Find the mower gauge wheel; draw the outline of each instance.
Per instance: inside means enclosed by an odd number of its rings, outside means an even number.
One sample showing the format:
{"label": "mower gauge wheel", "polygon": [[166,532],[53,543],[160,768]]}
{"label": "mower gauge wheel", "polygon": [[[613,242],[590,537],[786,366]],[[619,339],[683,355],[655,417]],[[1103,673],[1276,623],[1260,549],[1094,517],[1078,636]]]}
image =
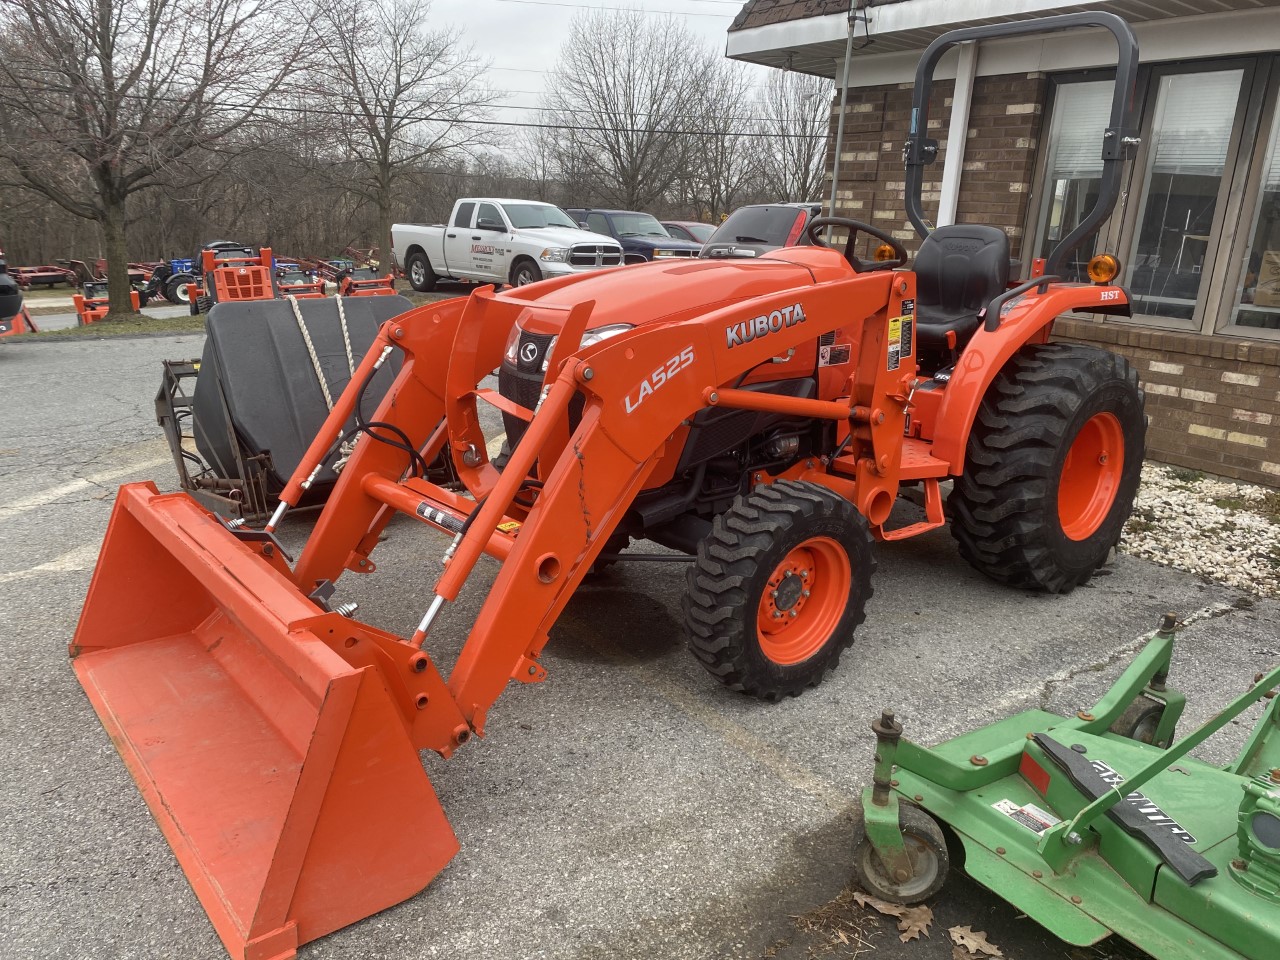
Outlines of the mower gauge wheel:
{"label": "mower gauge wheel", "polygon": [[1156,744],[1155,739],[1165,708],[1163,703],[1144,695],[1140,695],[1130,704],[1116,721],[1109,728],[1110,732],[1141,743],[1167,746],[1167,744]]}
{"label": "mower gauge wheel", "polygon": [[849,502],[824,487],[804,482],[778,481],[736,498],[731,508],[714,520],[711,533],[700,543],[683,602],[686,633],[692,651],[711,675],[732,689],[771,701],[798,694],[820,682],[850,644],[872,590],[870,581],[875,565],[867,521]]}
{"label": "mower gauge wheel", "polygon": [[[834,226],[847,228],[849,233],[844,245],[844,256],[856,273],[863,273],[894,269],[905,264],[908,258],[907,252],[900,242],[888,233],[872,225],[848,218],[834,217],[819,217],[809,222],[804,233],[804,242],[811,245],[828,248],[832,245],[819,238],[818,234],[825,228]],[[894,259],[882,261],[863,261],[854,254],[855,238],[860,231],[893,248]]]}
{"label": "mower gauge wheel", "polygon": [[908,803],[899,802],[899,823],[906,852],[912,868],[912,877],[902,881],[895,880],[889,873],[866,834],[861,809],[855,818],[853,872],[856,882],[867,892],[889,902],[903,904],[920,903],[937,893],[945,883],[949,870],[949,855],[943,831],[933,817],[921,809]]}

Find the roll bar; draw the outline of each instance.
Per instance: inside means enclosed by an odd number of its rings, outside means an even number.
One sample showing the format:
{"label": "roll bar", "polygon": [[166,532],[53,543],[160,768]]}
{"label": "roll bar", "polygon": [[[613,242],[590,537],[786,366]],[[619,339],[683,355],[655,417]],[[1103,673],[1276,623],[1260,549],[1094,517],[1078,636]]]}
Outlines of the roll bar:
{"label": "roll bar", "polygon": [[903,151],[906,165],[905,198],[908,217],[923,240],[931,231],[921,209],[923,168],[937,158],[938,141],[924,136],[928,129],[929,96],[937,63],[952,46],[965,42],[1052,32],[1085,27],[1098,27],[1108,30],[1116,40],[1118,52],[1115,83],[1109,122],[1102,139],[1103,174],[1096,203],[1077,227],[1056,245],[1047,259],[1045,272],[1051,274],[1059,273],[1063,259],[1110,216],[1120,195],[1123,162],[1141,141],[1130,127],[1138,61],[1138,43],[1129,25],[1117,15],[1104,12],[1081,12],[1042,18],[958,29],[945,33],[932,42],[921,57],[916,70],[909,134]]}

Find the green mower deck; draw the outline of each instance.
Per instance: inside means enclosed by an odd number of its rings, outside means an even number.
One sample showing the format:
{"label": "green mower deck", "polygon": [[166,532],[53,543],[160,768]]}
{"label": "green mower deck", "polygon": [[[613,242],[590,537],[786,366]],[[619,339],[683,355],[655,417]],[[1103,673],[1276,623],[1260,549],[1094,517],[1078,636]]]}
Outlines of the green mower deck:
{"label": "green mower deck", "polygon": [[895,902],[912,903],[928,898],[943,885],[949,860],[941,823],[963,848],[965,872],[1068,943],[1086,947],[1114,933],[1161,960],[1280,959],[1280,713],[1272,697],[1239,756],[1225,767],[1214,767],[1186,754],[1280,684],[1280,667],[1273,669],[1208,722],[1174,743],[1172,733],[1186,701],[1166,685],[1174,637],[1175,619],[1168,615],[1138,656],[1096,706],[1069,719],[1034,709],[928,749],[901,739],[902,728],[888,709],[872,727],[878,738],[873,785],[864,792],[865,835],[856,843],[855,876],[870,893]]}

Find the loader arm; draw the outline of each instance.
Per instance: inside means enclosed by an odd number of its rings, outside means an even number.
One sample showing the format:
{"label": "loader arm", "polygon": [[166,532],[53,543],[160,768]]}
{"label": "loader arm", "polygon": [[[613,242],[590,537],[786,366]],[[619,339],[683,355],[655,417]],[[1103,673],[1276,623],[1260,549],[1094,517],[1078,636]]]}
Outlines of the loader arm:
{"label": "loader arm", "polygon": [[[646,482],[682,423],[711,404],[733,405],[734,390],[717,397],[718,388],[826,332],[861,321],[877,329],[886,326],[891,304],[911,295],[909,275],[880,272],[816,286],[797,287],[711,311],[689,322],[647,324],[580,352],[572,349],[590,319],[591,303],[577,304],[561,317],[565,357],[548,377],[539,408],[502,474],[488,462],[476,402],[491,398],[476,385],[498,365],[514,322],[548,308],[480,290],[466,300],[429,305],[389,322],[384,335],[405,354],[401,372],[372,419],[395,425],[431,455],[444,436],[469,498],[418,478],[402,479],[408,461],[404,452],[365,437],[359,441],[294,571],[304,592],[349,570],[371,570],[376,530],[398,511],[455,536],[442,575],[423,603],[432,605],[412,644],[426,643],[435,610],[455,598],[483,552],[503,562],[447,683],[454,702],[439,709],[460,712],[475,733],[483,733],[485,713],[509,680],[538,681],[546,675],[537,661],[557,617]],[[886,402],[882,356],[864,357],[842,400],[817,405],[829,419],[868,419],[870,409],[903,407]],[[893,416],[878,426],[854,426],[872,453],[878,433],[901,429],[901,420]],[[327,449],[340,426],[341,402],[314,447]],[[576,393],[584,398],[581,419],[570,433],[569,406]],[[764,402],[786,412],[795,399],[764,395]],[[885,471],[882,499],[897,494],[892,471]],[[446,755],[459,743],[420,742]],[[523,485],[536,468],[541,487]],[[419,730],[443,730],[444,723],[426,723]],[[870,338],[883,353],[885,337]],[[304,459],[299,476],[312,469]],[[898,371],[888,381],[896,389]]]}

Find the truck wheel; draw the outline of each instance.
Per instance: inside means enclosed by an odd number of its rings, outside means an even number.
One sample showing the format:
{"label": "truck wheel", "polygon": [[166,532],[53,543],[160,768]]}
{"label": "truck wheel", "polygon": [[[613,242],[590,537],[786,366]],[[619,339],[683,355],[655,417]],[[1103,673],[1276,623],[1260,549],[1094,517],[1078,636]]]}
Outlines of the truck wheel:
{"label": "truck wheel", "polygon": [[190,275],[182,274],[177,274],[166,280],[164,288],[164,297],[170,302],[176,304],[187,304],[191,301],[185,285],[194,281]]}
{"label": "truck wheel", "polygon": [[942,830],[932,816],[912,804],[899,802],[899,821],[904,843],[912,868],[912,877],[900,881],[891,876],[866,835],[860,805],[855,818],[853,872],[856,881],[864,890],[881,899],[900,904],[917,904],[936,894],[944,885],[949,869],[949,854]]}
{"label": "truck wheel", "polygon": [[1144,394],[1128,361],[1107,351],[1077,344],[1055,343],[1024,346],[997,376],[982,402],[968,442],[964,474],[956,480],[951,498],[952,531],[966,560],[992,579],[1017,587],[1062,594],[1087,581],[1106,559],[1111,548],[1119,541],[1139,484],[1145,443]]}
{"label": "truck wheel", "polygon": [[699,545],[682,604],[687,638],[693,653],[714,677],[730,688],[772,702],[818,684],[852,642],[855,628],[864,620],[864,606],[872,594],[871,579],[875,566],[867,522],[848,501],[823,487],[806,482],[780,481],[737,497],[730,509],[715,519],[711,532]]}
{"label": "truck wheel", "polygon": [[513,267],[511,275],[511,284],[517,287],[540,281],[543,277],[541,270],[536,264],[529,260],[521,260]]}
{"label": "truck wheel", "polygon": [[435,289],[438,278],[424,253],[416,251],[407,256],[406,267],[411,286],[418,292],[429,292]]}

